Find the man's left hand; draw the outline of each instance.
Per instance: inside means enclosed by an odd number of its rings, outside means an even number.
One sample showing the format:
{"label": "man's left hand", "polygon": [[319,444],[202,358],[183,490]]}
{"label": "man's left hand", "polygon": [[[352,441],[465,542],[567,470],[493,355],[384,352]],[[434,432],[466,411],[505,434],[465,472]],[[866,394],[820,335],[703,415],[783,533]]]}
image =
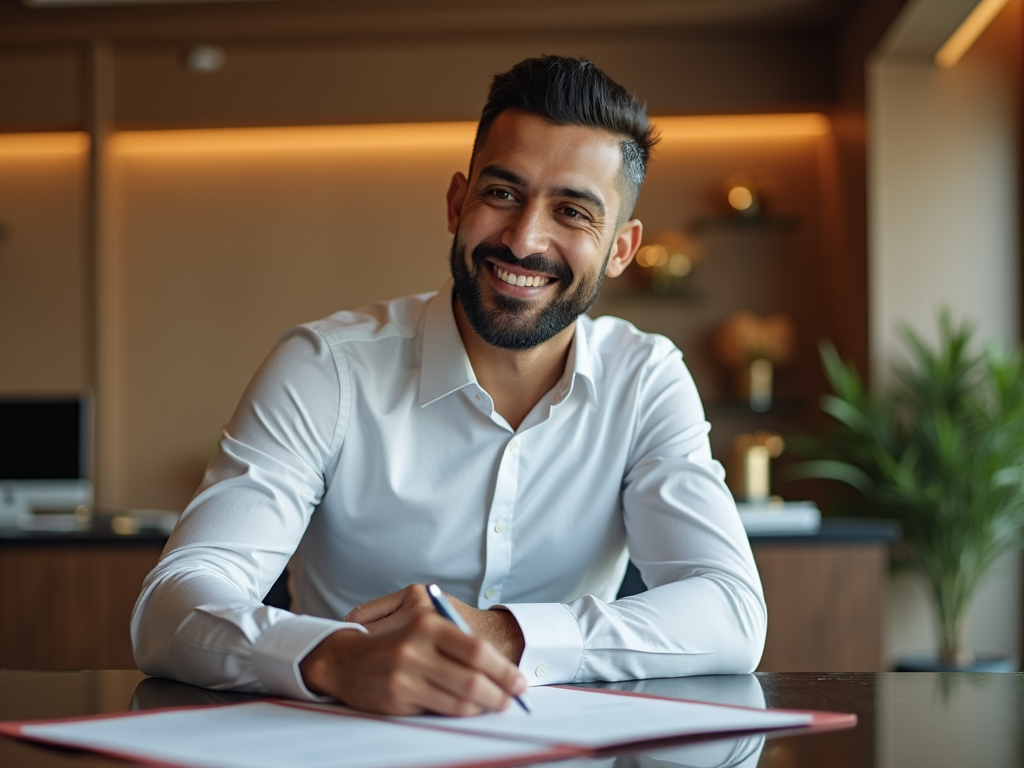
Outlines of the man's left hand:
{"label": "man's left hand", "polygon": [[[436,611],[424,586],[416,584],[394,593],[374,599],[353,609],[343,620],[362,624],[371,634],[404,626],[422,613],[435,613]],[[472,629],[475,635],[487,640],[501,653],[513,663],[519,664],[525,645],[524,638],[517,622],[512,614],[505,610],[478,610],[448,595],[451,602]]]}

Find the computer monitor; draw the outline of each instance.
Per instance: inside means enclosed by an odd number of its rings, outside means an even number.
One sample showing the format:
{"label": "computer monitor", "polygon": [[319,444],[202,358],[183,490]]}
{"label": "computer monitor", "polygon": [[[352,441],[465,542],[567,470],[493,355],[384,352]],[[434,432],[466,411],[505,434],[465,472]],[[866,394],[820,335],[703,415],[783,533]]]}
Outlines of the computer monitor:
{"label": "computer monitor", "polygon": [[92,504],[91,460],[92,430],[91,399],[86,395],[67,397],[0,398],[0,523],[12,524],[25,515],[40,511],[72,511],[78,506]]}

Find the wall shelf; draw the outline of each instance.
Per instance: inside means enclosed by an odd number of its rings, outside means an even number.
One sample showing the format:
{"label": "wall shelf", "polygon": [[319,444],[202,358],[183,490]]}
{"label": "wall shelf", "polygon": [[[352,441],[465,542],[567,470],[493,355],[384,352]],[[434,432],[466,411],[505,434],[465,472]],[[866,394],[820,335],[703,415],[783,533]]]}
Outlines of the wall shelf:
{"label": "wall shelf", "polygon": [[712,232],[757,232],[761,231],[776,232],[792,231],[800,225],[801,221],[799,217],[793,216],[781,216],[761,215],[754,217],[735,215],[715,215],[713,216],[700,216],[691,221],[688,229],[695,234],[700,234]]}
{"label": "wall shelf", "polygon": [[766,410],[758,410],[751,407],[749,401],[741,399],[714,399],[704,402],[705,410],[740,414],[747,416],[768,415],[788,415],[798,413],[805,409],[810,401],[805,398],[775,398]]}
{"label": "wall shelf", "polygon": [[702,305],[710,298],[707,291],[700,288],[685,286],[667,291],[658,291],[648,288],[626,288],[613,291],[607,289],[602,297],[606,302],[618,305],[626,304],[675,303]]}

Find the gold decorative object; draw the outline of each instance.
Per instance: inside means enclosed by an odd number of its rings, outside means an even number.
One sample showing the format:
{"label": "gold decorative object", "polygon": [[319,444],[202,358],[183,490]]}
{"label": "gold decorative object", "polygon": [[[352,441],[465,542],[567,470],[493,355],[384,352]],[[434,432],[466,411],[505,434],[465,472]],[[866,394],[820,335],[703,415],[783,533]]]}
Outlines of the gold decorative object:
{"label": "gold decorative object", "polygon": [[764,411],[771,407],[773,393],[773,376],[775,367],[784,365],[792,359],[796,344],[796,334],[794,322],[786,315],[778,313],[763,318],[747,311],[741,311],[732,315],[724,325],[720,327],[715,336],[715,350],[720,361],[735,370],[737,395],[748,400],[753,410]]}
{"label": "gold decorative object", "polygon": [[651,289],[658,293],[670,293],[679,288],[684,280],[692,271],[694,266],[701,259],[701,250],[695,242],[676,230],[665,230],[657,234],[637,250],[636,262],[642,269]]}
{"label": "gold decorative object", "polygon": [[770,497],[770,459],[778,457],[784,450],[784,440],[777,434],[760,431],[753,434],[741,434],[735,439],[733,446],[734,466],[731,475],[733,491],[738,498],[754,504],[767,502]]}

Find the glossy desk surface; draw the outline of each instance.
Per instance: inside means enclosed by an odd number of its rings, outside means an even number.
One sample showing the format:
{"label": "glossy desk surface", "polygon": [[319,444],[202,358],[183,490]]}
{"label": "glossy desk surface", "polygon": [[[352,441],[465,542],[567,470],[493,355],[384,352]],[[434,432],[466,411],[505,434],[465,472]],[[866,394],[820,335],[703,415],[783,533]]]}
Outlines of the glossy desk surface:
{"label": "glossy desk surface", "polygon": [[[759,734],[669,745],[599,758],[550,764],[575,768],[625,768],[632,766],[707,768],[730,766],[788,768],[842,766],[897,768],[960,766],[1009,768],[1024,765],[1024,674],[912,673],[810,674],[765,673],[754,675],[665,679],[612,684],[608,687],[687,699],[750,706],[821,709],[857,713],[860,722],[854,729],[815,733]],[[250,696],[212,692],[126,670],[67,672],[0,670],[0,720],[25,720],[243,700]],[[126,766],[115,759],[23,743],[0,736],[0,767]]]}

